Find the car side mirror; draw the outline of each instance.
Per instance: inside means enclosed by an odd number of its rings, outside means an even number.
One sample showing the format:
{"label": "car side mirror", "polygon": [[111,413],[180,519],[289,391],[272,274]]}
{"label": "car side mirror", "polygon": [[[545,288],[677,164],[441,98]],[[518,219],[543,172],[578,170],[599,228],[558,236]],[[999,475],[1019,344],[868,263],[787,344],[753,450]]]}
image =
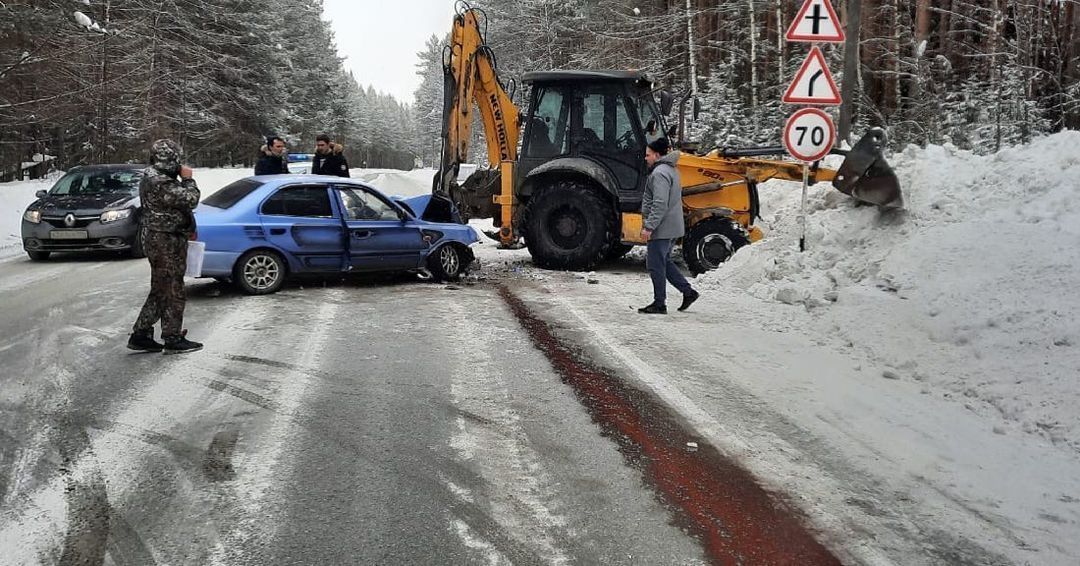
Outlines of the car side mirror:
{"label": "car side mirror", "polygon": [[674,97],[667,89],[660,92],[660,107],[661,111],[664,116],[669,116],[673,108],[674,102]]}
{"label": "car side mirror", "polygon": [[657,125],[655,120],[649,120],[647,124],[645,129],[646,133],[650,136],[654,136],[657,132]]}
{"label": "car side mirror", "polygon": [[35,194],[36,198],[41,199],[45,199],[48,195],[48,191],[44,190],[38,190]]}

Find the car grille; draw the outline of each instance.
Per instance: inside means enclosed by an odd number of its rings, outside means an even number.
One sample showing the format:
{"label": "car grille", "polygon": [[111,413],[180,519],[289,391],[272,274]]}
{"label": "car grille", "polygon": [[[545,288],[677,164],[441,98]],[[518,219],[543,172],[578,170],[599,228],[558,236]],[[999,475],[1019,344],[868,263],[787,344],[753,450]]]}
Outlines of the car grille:
{"label": "car grille", "polygon": [[72,226],[67,226],[64,221],[64,216],[43,216],[42,220],[57,228],[84,228],[93,222],[99,219],[99,214],[94,216],[82,216],[76,217],[76,223]]}

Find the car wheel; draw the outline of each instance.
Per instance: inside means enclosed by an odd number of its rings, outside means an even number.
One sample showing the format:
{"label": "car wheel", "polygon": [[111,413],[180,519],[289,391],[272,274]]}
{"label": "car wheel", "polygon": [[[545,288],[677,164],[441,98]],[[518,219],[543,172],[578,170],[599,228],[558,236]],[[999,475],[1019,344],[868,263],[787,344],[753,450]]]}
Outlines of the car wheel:
{"label": "car wheel", "polygon": [[128,251],[128,256],[132,258],[145,258],[146,256],[145,251],[143,247],[141,234],[141,230],[137,230],[132,242],[131,247]]}
{"label": "car wheel", "polygon": [[429,255],[427,260],[428,268],[436,281],[452,281],[461,277],[471,260],[471,254],[463,253],[462,248],[454,244],[444,244]]}
{"label": "car wheel", "polygon": [[695,223],[687,233],[683,242],[683,256],[687,266],[693,275],[697,275],[716,268],[731,257],[738,249],[750,243],[746,230],[739,224],[730,218],[714,217]]}
{"label": "car wheel", "polygon": [[283,286],[287,277],[287,268],[284,260],[278,253],[268,250],[254,250],[242,255],[234,267],[233,280],[242,291],[251,295],[262,295],[275,293]]}
{"label": "car wheel", "polygon": [[45,251],[35,251],[27,250],[27,254],[30,260],[35,261],[45,261],[49,259],[51,252]]}

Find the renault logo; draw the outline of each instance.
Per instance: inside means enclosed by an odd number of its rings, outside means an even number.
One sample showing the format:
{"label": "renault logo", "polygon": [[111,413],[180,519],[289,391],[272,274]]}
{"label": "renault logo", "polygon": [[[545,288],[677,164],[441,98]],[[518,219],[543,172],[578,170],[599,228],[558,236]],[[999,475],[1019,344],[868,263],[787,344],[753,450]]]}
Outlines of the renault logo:
{"label": "renault logo", "polygon": [[64,223],[68,228],[76,226],[76,219],[74,215],[69,212],[64,218]]}

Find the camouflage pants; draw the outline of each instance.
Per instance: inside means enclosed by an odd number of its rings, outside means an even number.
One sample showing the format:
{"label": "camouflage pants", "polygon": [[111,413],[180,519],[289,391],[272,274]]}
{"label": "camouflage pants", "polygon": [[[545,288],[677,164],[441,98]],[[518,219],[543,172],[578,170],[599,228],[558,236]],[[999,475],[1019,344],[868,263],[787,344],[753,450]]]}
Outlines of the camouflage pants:
{"label": "camouflage pants", "polygon": [[151,289],[133,328],[135,332],[153,331],[153,325],[160,320],[163,338],[177,337],[181,334],[186,298],[183,278],[186,266],[187,252],[187,239],[180,234],[161,232],[143,229],[141,233],[143,248],[151,266]]}

